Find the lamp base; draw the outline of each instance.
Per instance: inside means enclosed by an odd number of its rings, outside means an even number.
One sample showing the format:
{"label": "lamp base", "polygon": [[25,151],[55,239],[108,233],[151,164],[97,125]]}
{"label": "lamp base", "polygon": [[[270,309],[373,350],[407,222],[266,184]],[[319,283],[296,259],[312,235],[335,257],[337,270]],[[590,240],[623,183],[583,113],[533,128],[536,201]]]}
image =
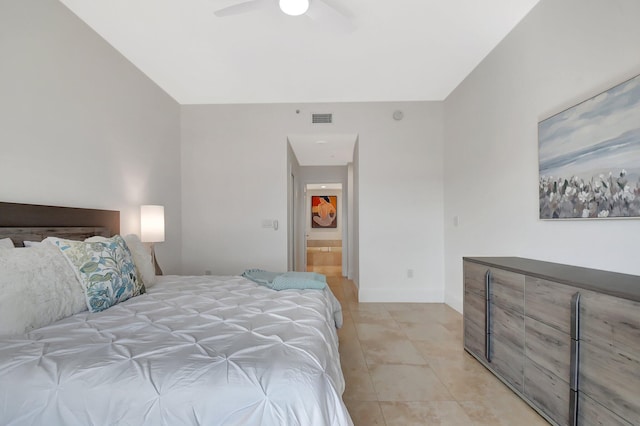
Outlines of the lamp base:
{"label": "lamp base", "polygon": [[162,269],[160,267],[157,261],[155,251],[155,244],[152,243],[151,246],[151,250],[152,262],[154,266],[156,275],[163,275]]}

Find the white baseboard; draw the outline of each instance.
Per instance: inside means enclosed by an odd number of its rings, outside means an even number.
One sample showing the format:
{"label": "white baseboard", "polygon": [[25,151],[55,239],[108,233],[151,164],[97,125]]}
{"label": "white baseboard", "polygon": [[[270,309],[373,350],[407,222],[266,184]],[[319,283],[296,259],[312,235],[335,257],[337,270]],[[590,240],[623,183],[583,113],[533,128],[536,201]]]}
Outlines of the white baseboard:
{"label": "white baseboard", "polygon": [[461,298],[457,297],[453,297],[450,295],[445,295],[445,303],[455,310],[462,314],[463,312],[463,301]]}

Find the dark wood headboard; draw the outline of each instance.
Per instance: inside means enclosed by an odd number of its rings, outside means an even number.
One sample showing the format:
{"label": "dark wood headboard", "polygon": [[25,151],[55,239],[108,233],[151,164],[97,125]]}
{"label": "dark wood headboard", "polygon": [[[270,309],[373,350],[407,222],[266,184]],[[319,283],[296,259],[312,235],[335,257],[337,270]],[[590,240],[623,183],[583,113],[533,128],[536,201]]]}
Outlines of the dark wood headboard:
{"label": "dark wood headboard", "polygon": [[94,235],[111,236],[120,233],[120,211],[62,207],[0,202],[0,238],[10,237],[16,246],[22,246],[24,240],[31,241],[39,241],[49,236],[55,236],[72,239],[82,239]]}

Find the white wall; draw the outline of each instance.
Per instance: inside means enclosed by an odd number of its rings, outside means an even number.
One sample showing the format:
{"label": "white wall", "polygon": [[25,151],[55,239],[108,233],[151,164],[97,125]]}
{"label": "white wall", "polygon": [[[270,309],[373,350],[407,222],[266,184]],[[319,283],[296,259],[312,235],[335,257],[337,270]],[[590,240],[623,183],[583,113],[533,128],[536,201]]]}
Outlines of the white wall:
{"label": "white wall", "polygon": [[359,142],[357,139],[354,148],[353,162],[349,169],[349,177],[348,194],[351,208],[350,211],[351,214],[349,224],[350,239],[353,243],[350,248],[349,255],[352,260],[348,262],[349,272],[348,278],[354,281],[358,288],[360,282],[359,251],[359,164]]}
{"label": "white wall", "polygon": [[294,271],[306,271],[306,267],[304,259],[304,241],[300,241],[299,234],[304,234],[304,228],[302,216],[303,208],[301,205],[304,198],[303,186],[300,177],[300,166],[296,156],[289,142],[287,145],[287,161],[290,174],[287,189],[288,204],[287,243],[288,255],[287,270]]}
{"label": "white wall", "polygon": [[[532,11],[445,101],[445,180],[446,302],[458,310],[462,309],[462,256],[518,256],[640,275],[640,263],[637,259],[640,220],[539,221],[538,216],[537,122],[619,83],[640,72],[640,26],[636,20],[640,15],[640,2],[633,0],[542,0]],[[453,226],[454,215],[459,217],[459,226]]]}
{"label": "white wall", "polygon": [[53,0],[3,0],[0,4],[0,140],[0,201],[121,210],[121,233],[139,233],[139,205],[153,203],[166,205],[166,242],[157,245],[158,259],[166,274],[180,272],[181,225],[179,141],[179,105],[60,3]]}
{"label": "white wall", "polygon": [[[359,271],[360,297],[361,301],[442,301],[444,297],[443,272],[443,200],[442,187],[443,109],[441,102],[408,102],[399,103],[278,104],[262,105],[194,105],[182,107],[183,268],[185,273],[201,273],[208,269],[214,273],[233,274],[254,266],[279,271],[287,267],[286,223],[287,217],[287,135],[291,133],[319,133],[318,127],[311,124],[310,112],[333,112],[334,125],[322,125],[321,132],[359,133],[357,183],[359,251]],[[261,219],[278,219],[281,224],[279,232],[261,228]],[[397,109],[403,110],[406,117],[401,121],[392,120],[392,112]],[[407,269],[414,269],[414,278],[407,278]]]}

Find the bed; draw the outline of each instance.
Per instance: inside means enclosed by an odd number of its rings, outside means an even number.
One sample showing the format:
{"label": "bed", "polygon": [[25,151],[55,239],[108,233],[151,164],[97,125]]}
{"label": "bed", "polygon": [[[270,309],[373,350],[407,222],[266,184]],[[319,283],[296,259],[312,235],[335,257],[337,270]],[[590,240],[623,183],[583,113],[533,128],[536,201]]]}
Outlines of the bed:
{"label": "bed", "polygon": [[[345,381],[340,368],[336,327],[341,320],[339,304],[329,289],[273,291],[239,276],[163,276],[143,294],[96,313],[80,312],[25,334],[0,337],[0,424],[95,425],[353,425],[341,397]],[[86,221],[95,211],[79,211],[80,223],[65,213],[61,223],[34,221],[16,210],[32,208],[0,202],[0,238],[10,234],[16,241],[28,236],[64,235],[65,227],[81,238],[97,230],[101,235],[119,233],[119,220],[101,218]],[[50,217],[45,206],[34,206],[43,209],[35,217]],[[8,211],[14,219],[7,220]]]}

